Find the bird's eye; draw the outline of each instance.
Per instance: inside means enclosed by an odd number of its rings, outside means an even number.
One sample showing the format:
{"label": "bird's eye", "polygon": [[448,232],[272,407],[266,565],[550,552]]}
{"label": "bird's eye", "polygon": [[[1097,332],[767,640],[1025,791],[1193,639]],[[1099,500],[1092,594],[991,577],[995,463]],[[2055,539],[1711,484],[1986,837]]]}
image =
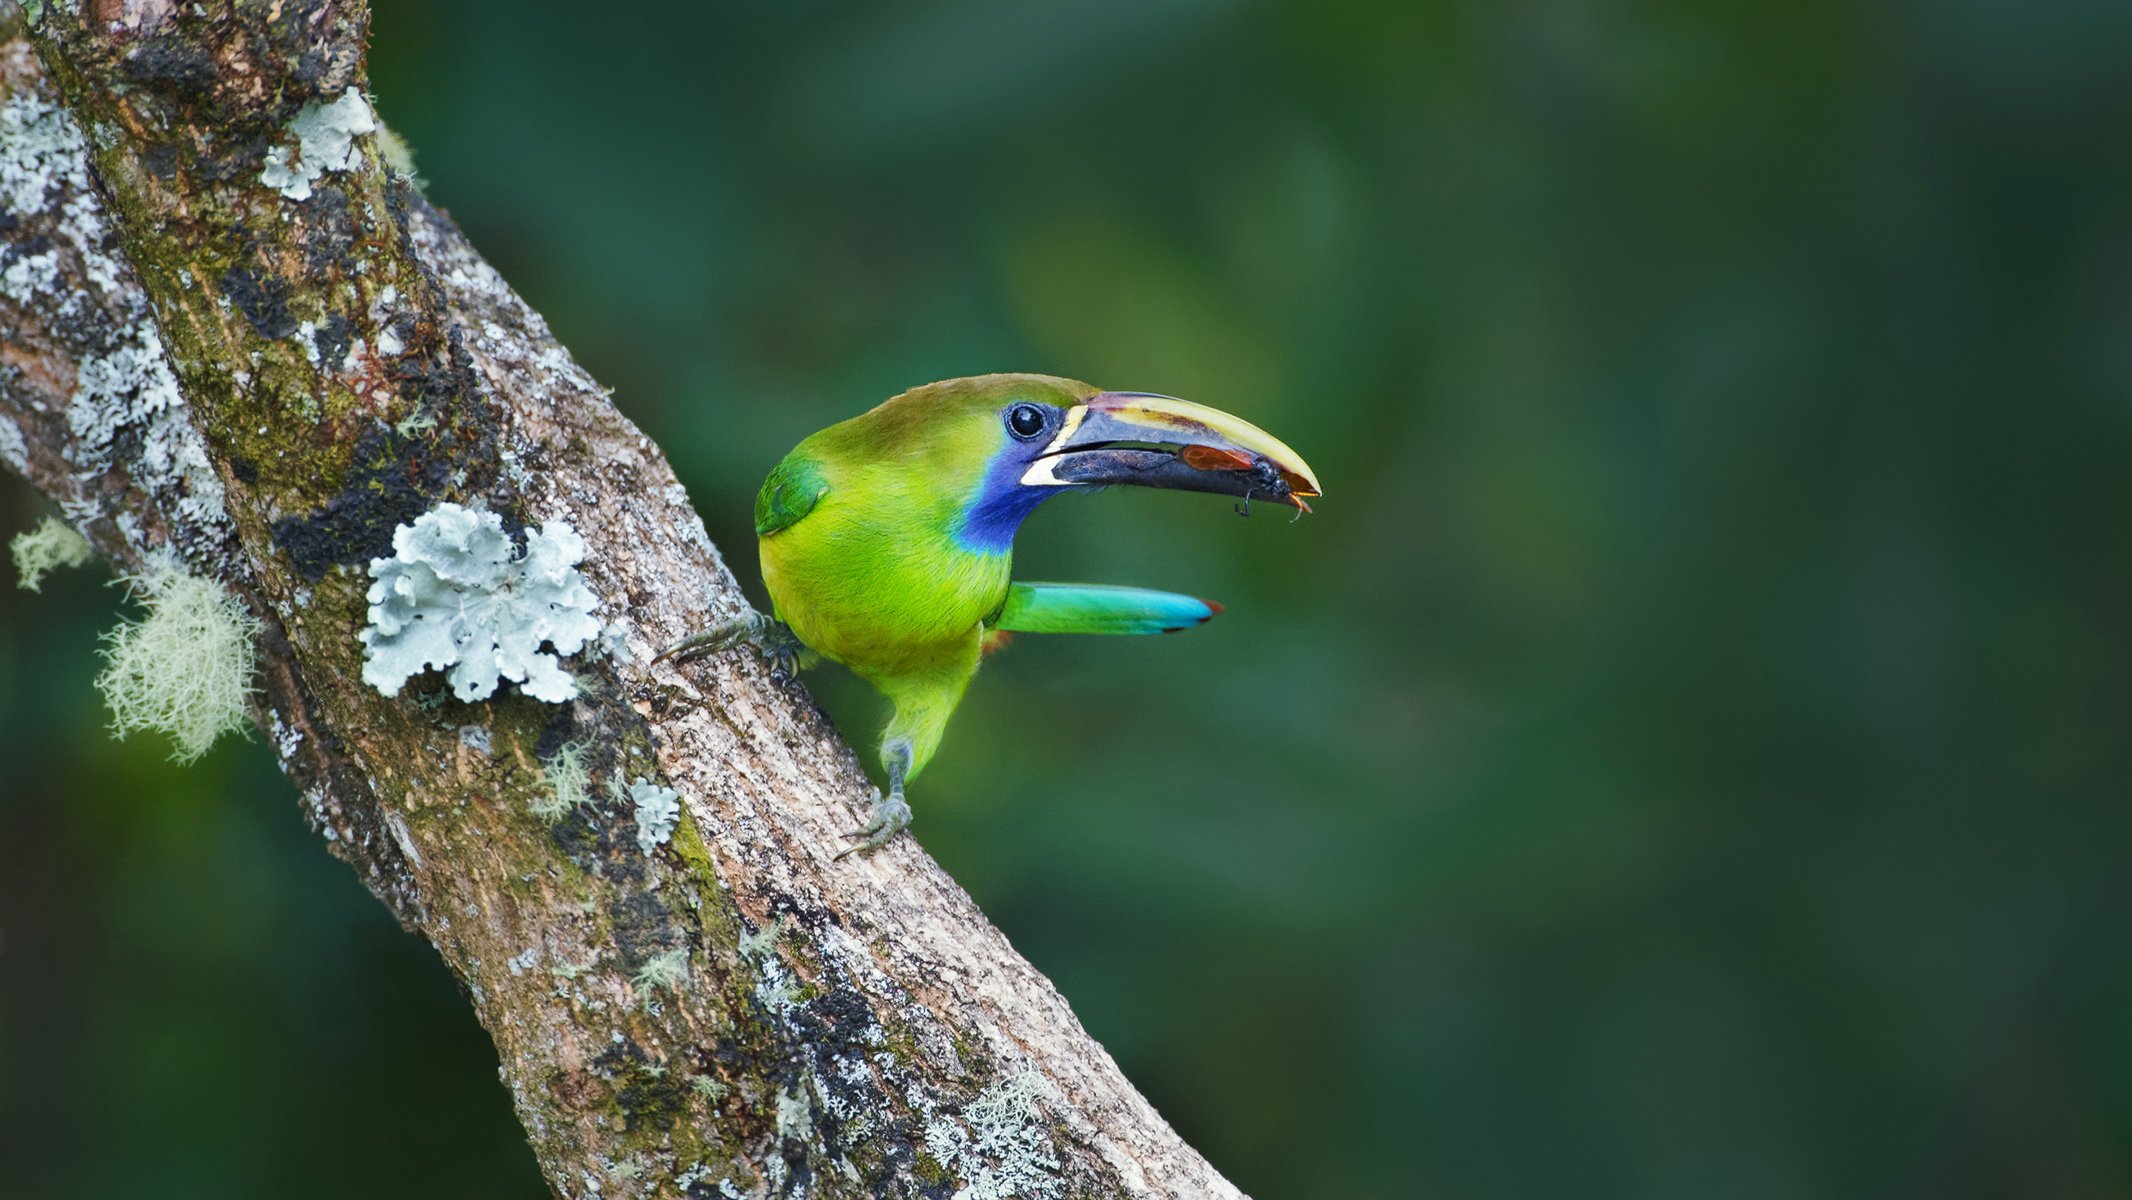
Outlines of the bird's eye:
{"label": "bird's eye", "polygon": [[1012,406],[1006,413],[1006,423],[1011,433],[1020,440],[1030,440],[1043,433],[1047,424],[1045,412],[1035,404],[1022,403]]}

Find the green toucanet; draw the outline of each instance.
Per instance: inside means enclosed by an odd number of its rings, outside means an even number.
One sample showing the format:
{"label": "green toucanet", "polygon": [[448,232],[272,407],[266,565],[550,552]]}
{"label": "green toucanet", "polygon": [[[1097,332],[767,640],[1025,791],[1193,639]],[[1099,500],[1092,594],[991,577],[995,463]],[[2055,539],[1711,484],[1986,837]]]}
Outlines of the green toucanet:
{"label": "green toucanet", "polygon": [[1003,374],[945,381],[917,388],[805,439],[771,472],[757,499],[754,524],[775,619],[756,614],[678,643],[661,657],[714,651],[745,642],[760,647],[788,671],[813,654],[843,663],[895,705],[880,750],[889,781],[854,849],[877,848],[910,823],[904,787],[928,763],[985,650],[1013,632],[1137,634],[1174,631],[1203,623],[1220,607],[1188,596],[1134,588],[1010,581],[1012,540],[1023,519],[1044,499],[1069,489],[1123,484],[1210,492],[1287,504],[1305,512],[1320,486],[1307,465],[1283,443],[1245,421],[1210,408],[1163,396],[1100,391],[1082,383],[1043,375]]}

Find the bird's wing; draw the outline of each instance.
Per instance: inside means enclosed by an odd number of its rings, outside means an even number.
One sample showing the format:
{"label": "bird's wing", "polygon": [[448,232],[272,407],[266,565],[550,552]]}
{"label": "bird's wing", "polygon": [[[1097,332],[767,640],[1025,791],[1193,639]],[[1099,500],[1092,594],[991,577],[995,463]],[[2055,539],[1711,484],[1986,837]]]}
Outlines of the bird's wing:
{"label": "bird's wing", "polygon": [[766,480],[756,500],[755,525],[758,537],[767,536],[791,526],[806,516],[829,489],[819,464],[811,458],[794,453],[778,464]]}
{"label": "bird's wing", "polygon": [[1184,595],[1130,587],[1091,584],[1013,583],[993,626],[1000,631],[1038,633],[1141,634],[1173,632],[1201,624],[1223,610],[1215,603]]}

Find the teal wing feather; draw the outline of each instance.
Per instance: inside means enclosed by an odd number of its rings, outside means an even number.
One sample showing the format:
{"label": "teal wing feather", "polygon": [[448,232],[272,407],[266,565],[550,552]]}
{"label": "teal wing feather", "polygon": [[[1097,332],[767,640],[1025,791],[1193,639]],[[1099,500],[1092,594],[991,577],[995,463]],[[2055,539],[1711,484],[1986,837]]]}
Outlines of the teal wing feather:
{"label": "teal wing feather", "polygon": [[818,462],[810,457],[795,454],[787,456],[769,475],[757,497],[755,512],[755,528],[759,538],[789,527],[807,515],[830,488]]}
{"label": "teal wing feather", "polygon": [[1180,594],[1120,586],[1046,583],[1013,583],[993,626],[999,630],[1030,633],[1145,634],[1173,632],[1201,624],[1222,611],[1220,604]]}

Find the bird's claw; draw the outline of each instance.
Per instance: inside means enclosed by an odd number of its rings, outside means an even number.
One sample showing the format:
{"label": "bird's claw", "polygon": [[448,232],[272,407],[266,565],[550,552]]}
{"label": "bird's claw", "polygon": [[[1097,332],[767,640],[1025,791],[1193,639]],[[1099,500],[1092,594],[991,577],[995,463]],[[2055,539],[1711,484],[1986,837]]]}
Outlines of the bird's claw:
{"label": "bird's claw", "polygon": [[802,646],[786,627],[779,625],[778,629],[782,631],[782,637],[774,635],[759,643],[758,648],[766,655],[772,675],[779,681],[790,681],[797,678],[801,667]]}
{"label": "bird's claw", "polygon": [[898,791],[885,795],[876,788],[867,826],[847,835],[859,843],[834,856],[833,861],[838,861],[854,853],[879,849],[911,824],[912,810]]}
{"label": "bird's claw", "polygon": [[752,614],[689,636],[673,644],[655,656],[653,662],[672,660],[682,662],[722,651],[753,635],[759,614]]}
{"label": "bird's claw", "polygon": [[805,648],[785,623],[752,610],[743,616],[683,639],[660,653],[653,661],[672,659],[678,662],[720,652],[742,644],[753,646],[767,658],[774,675],[782,682],[797,678]]}

